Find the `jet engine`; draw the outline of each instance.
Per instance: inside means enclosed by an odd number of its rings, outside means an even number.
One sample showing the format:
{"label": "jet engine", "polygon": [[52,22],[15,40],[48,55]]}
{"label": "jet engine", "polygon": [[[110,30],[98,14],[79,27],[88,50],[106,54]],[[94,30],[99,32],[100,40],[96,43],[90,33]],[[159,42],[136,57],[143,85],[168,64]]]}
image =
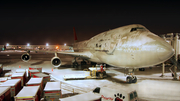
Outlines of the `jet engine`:
{"label": "jet engine", "polygon": [[61,61],[59,57],[56,56],[51,59],[51,64],[55,67],[60,67],[61,63]]}
{"label": "jet engine", "polygon": [[31,57],[29,53],[26,53],[22,55],[21,58],[24,62],[28,62],[31,58]]}

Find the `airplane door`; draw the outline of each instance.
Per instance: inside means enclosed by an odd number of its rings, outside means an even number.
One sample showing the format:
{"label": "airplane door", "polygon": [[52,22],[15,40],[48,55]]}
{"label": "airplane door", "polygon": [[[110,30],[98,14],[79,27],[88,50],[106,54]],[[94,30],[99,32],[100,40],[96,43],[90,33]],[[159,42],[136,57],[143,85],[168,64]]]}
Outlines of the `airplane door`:
{"label": "airplane door", "polygon": [[108,50],[107,53],[109,55],[113,55],[114,50],[116,49],[117,43],[115,42],[110,42],[109,46],[106,47],[108,47],[107,50]]}
{"label": "airplane door", "polygon": [[107,47],[108,51],[107,54],[109,55],[113,55],[113,53],[115,50],[120,39],[120,35],[119,34],[116,34],[112,35],[110,40],[112,40],[107,42],[109,42],[109,46],[107,46],[108,48]]}

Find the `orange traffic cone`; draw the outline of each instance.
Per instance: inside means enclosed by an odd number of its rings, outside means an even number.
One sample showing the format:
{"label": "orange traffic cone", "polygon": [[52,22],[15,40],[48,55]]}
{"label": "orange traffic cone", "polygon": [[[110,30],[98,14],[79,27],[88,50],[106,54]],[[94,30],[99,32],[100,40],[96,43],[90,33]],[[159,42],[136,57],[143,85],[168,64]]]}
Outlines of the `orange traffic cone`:
{"label": "orange traffic cone", "polygon": [[53,67],[52,70],[53,72]]}
{"label": "orange traffic cone", "polygon": [[21,68],[20,64],[19,67],[20,68]]}

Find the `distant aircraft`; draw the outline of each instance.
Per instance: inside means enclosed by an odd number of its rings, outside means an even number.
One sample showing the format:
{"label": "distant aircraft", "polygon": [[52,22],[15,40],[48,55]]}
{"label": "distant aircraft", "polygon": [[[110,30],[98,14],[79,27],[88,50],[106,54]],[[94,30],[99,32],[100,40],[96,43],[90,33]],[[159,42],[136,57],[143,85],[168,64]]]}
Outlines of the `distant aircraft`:
{"label": "distant aircraft", "polygon": [[[174,50],[170,44],[169,44],[164,40],[151,32],[143,26],[139,24],[131,24],[133,25],[129,25],[121,27],[111,30],[103,32],[91,38],[91,39],[79,42],[75,42],[73,46],[74,52],[59,52],[55,53],[55,57],[51,58],[51,62],[54,67],[58,67],[61,65],[61,61],[59,57],[57,57],[57,53],[71,55],[75,57],[74,61],[73,66],[77,66],[76,58],[79,57],[83,59],[84,60],[86,60],[97,63],[104,63],[115,67],[126,68],[129,70],[129,75],[126,79],[128,83],[133,83],[137,82],[137,78],[133,75],[134,71],[134,69],[145,67],[147,67],[159,64],[171,58],[174,54]],[[22,60],[27,62],[30,58],[29,52],[22,55]],[[81,64],[86,64],[86,62],[82,60]],[[76,34],[75,35],[75,39],[77,39]]]}

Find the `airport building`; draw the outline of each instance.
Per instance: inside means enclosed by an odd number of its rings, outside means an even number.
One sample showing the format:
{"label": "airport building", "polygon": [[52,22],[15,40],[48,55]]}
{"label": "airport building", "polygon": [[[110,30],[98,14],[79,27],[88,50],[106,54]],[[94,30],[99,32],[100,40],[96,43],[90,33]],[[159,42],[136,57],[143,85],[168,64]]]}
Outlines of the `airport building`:
{"label": "airport building", "polygon": [[55,50],[64,51],[67,50],[65,51],[69,50],[71,51],[72,49],[73,51],[73,47],[65,45],[47,45],[49,44],[43,45],[29,45],[31,44],[23,45],[12,45],[6,44],[8,45],[0,45],[1,50],[4,50],[5,47],[7,50],[18,50],[19,49],[24,50],[22,49],[27,50],[27,49],[36,50]]}

